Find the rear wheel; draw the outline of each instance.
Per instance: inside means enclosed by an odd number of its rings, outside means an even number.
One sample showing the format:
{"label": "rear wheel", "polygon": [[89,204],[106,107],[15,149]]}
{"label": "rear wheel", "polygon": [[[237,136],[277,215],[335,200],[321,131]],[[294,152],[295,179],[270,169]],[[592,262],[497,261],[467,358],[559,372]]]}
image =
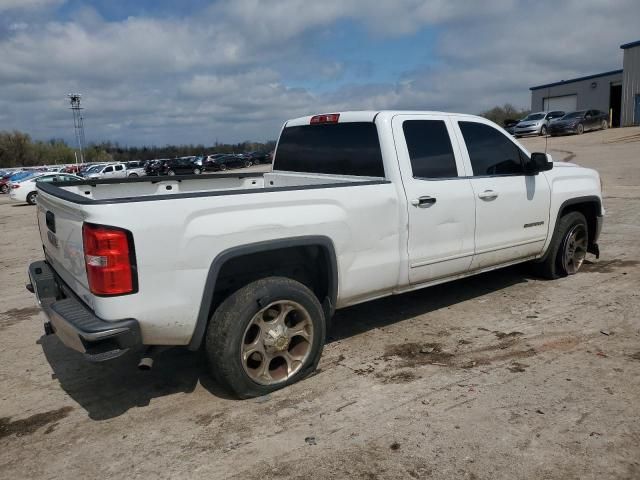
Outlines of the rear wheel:
{"label": "rear wheel", "polygon": [[578,124],[577,127],[576,131],[578,135],[580,135],[584,133],[584,128],[583,124]]}
{"label": "rear wheel", "polygon": [[37,192],[34,191],[29,193],[26,198],[27,203],[31,205],[35,205],[36,204]]}
{"label": "rear wheel", "polygon": [[605,120],[604,119],[601,123],[601,128],[602,130],[606,130],[608,127],[608,122]]}
{"label": "rear wheel", "polygon": [[199,168],[195,168],[193,173],[196,175],[198,175],[202,173],[202,172]]}
{"label": "rear wheel", "polygon": [[583,263],[587,253],[588,243],[588,229],[586,220],[583,214],[578,212],[569,212],[561,218],[558,222],[546,255],[542,262],[533,264],[534,273],[544,278],[554,279],[577,273]]}
{"label": "rear wheel", "polygon": [[544,124],[541,128],[540,133],[541,136],[546,136],[547,134],[547,128]]}
{"label": "rear wheel", "polygon": [[221,164],[219,168],[221,171],[225,171],[227,168],[225,164]]}
{"label": "rear wheel", "polygon": [[252,166],[252,162],[250,161],[245,161],[244,164],[244,166],[248,168],[248,167]]}
{"label": "rear wheel", "polygon": [[321,355],[326,333],[324,313],[316,296],[303,284],[288,278],[280,277],[270,277],[250,283],[230,296],[217,308],[210,321],[206,337],[206,349],[211,372],[221,385],[241,398],[260,396],[297,382],[315,370]]}
{"label": "rear wheel", "polygon": [[9,190],[7,185],[5,184],[4,184],[0,187],[0,191],[2,194],[6,194],[8,191]]}
{"label": "rear wheel", "polygon": [[134,173],[132,173],[128,176],[131,177],[138,177],[138,174]]}
{"label": "rear wheel", "polygon": [[171,170],[168,170],[167,175],[170,176],[174,176],[176,175],[175,171]]}

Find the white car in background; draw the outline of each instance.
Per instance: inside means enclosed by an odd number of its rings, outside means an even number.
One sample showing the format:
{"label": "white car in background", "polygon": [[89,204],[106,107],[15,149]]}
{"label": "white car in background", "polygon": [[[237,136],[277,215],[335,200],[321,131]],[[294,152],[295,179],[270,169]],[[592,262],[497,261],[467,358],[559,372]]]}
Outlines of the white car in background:
{"label": "white car in background", "polygon": [[145,166],[146,161],[130,161],[126,163],[126,177],[137,177],[146,175]]}
{"label": "white car in background", "polygon": [[85,174],[84,178],[98,178],[102,179],[117,178],[123,178],[127,177],[127,169],[125,164],[121,163],[112,163],[88,170]]}
{"label": "white car in background", "polygon": [[83,178],[72,174],[50,173],[37,173],[33,175],[16,182],[12,182],[9,187],[9,192],[11,200],[18,202],[25,202],[31,205],[35,205],[37,194],[37,183],[43,182],[47,183],[83,180]]}

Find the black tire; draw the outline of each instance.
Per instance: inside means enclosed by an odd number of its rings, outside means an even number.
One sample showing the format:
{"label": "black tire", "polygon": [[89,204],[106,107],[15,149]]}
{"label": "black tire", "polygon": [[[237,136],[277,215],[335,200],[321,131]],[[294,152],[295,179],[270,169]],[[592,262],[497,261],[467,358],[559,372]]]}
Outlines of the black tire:
{"label": "black tire", "polygon": [[170,176],[174,176],[176,175],[175,171],[174,171],[170,169],[170,170],[167,171],[167,175]]}
{"label": "black tire", "polygon": [[4,184],[0,187],[0,191],[3,195],[4,194],[8,193],[8,186],[5,184]]}
{"label": "black tire", "polygon": [[219,168],[220,171],[224,171],[227,170],[227,166],[225,164],[221,164]]}
{"label": "black tire", "polygon": [[[211,373],[221,386],[240,398],[250,398],[264,395],[301,380],[315,370],[320,359],[326,336],[326,323],[322,308],[317,298],[311,290],[301,283],[285,277],[269,277],[248,284],[224,300],[212,315],[206,334],[206,350]],[[295,302],[303,307],[309,315],[313,329],[313,334],[306,359],[300,368],[288,378],[277,383],[261,384],[251,378],[245,370],[241,353],[245,340],[246,332],[254,317],[261,309],[280,300]]]}
{"label": "black tire", "polygon": [[34,191],[32,192],[31,192],[27,195],[26,200],[29,205],[35,205],[36,203],[37,193],[38,192]]}
{"label": "black tire", "polygon": [[554,233],[546,254],[541,261],[532,264],[534,274],[545,279],[555,279],[567,276],[569,274],[563,265],[563,248],[568,235],[576,225],[582,225],[588,234],[588,229],[586,220],[583,214],[579,212],[569,212],[558,220]]}
{"label": "black tire", "polygon": [[577,125],[576,130],[576,131],[578,135],[582,135],[584,132],[584,127],[581,123]]}
{"label": "black tire", "polygon": [[541,128],[540,133],[541,136],[546,136],[547,134],[547,128],[544,124]]}
{"label": "black tire", "polygon": [[244,163],[244,167],[247,168],[251,166],[252,166],[253,163],[250,161],[245,161]]}
{"label": "black tire", "polygon": [[138,177],[138,174],[134,173],[132,173],[128,176],[131,177]]}
{"label": "black tire", "polygon": [[602,130],[606,130],[608,127],[608,122],[606,120],[602,120],[601,124],[601,128]]}
{"label": "black tire", "polygon": [[194,175],[200,175],[202,172],[199,168],[195,168],[193,172]]}

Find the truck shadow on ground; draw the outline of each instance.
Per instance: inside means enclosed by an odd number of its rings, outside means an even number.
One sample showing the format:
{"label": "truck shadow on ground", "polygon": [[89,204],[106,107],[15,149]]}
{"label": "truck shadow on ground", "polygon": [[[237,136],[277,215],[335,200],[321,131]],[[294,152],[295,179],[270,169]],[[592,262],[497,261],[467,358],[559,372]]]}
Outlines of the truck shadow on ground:
{"label": "truck shadow on ground", "polygon": [[[92,420],[104,420],[120,416],[132,408],[148,406],[152,399],[175,394],[193,392],[198,383],[217,398],[232,399],[209,375],[205,356],[202,351],[194,353],[182,348],[170,349],[158,355],[151,371],[141,371],[136,368],[141,352],[132,352],[117,359],[100,364],[88,363],[80,353],[69,350],[54,336],[43,336],[39,342],[60,386],[83,408]],[[370,330],[386,326],[492,292],[498,291],[519,283],[526,283],[529,277],[524,267],[513,267],[433,287],[428,289],[382,299],[341,310],[335,315],[328,337],[328,343],[357,335]]]}

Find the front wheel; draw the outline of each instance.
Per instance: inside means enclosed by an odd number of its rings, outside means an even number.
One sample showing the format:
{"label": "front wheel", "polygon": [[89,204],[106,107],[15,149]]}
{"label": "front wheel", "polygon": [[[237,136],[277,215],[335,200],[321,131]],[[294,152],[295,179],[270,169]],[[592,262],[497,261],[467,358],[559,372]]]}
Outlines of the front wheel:
{"label": "front wheel", "polygon": [[199,168],[195,168],[197,169],[194,169],[193,173],[196,175],[200,175],[202,172]]}
{"label": "front wheel", "polygon": [[576,130],[578,135],[582,135],[584,132],[584,128],[583,124],[578,124],[577,128]]}
{"label": "front wheel", "polygon": [[26,200],[29,205],[34,205],[36,204],[37,192],[33,191],[35,192],[31,192],[27,195]]}
{"label": "front wheel", "polygon": [[608,127],[608,122],[605,120],[604,119],[601,123],[601,128],[602,130],[606,130]]}
{"label": "front wheel", "polygon": [[318,299],[311,290],[301,283],[285,277],[270,277],[250,283],[227,298],[214,312],[207,330],[206,347],[211,373],[223,387],[241,398],[249,398],[263,395],[296,382],[314,371],[319,361],[324,344],[326,332],[324,313]]}
{"label": "front wheel", "polygon": [[541,263],[533,263],[534,273],[544,278],[554,279],[577,273],[584,262],[588,247],[588,228],[586,220],[583,214],[579,212],[569,212],[561,218],[558,222],[546,254]]}
{"label": "front wheel", "polygon": [[4,194],[8,193],[9,188],[8,187],[6,184],[4,184],[0,187],[0,191],[3,195]]}
{"label": "front wheel", "polygon": [[245,161],[244,164],[245,167],[247,168],[251,166],[252,166],[252,162],[250,161]]}
{"label": "front wheel", "polygon": [[170,176],[174,176],[176,175],[175,171],[171,170],[168,170],[167,175]]}

